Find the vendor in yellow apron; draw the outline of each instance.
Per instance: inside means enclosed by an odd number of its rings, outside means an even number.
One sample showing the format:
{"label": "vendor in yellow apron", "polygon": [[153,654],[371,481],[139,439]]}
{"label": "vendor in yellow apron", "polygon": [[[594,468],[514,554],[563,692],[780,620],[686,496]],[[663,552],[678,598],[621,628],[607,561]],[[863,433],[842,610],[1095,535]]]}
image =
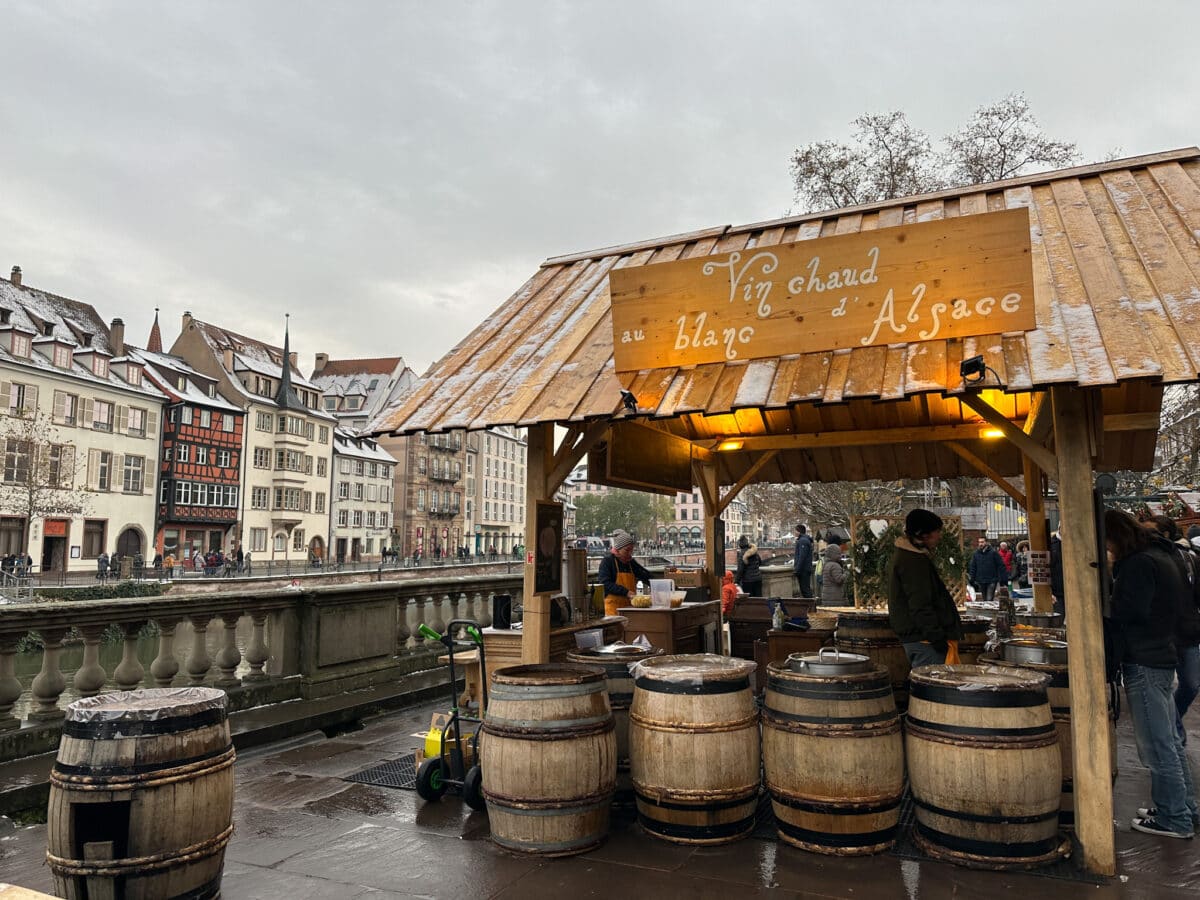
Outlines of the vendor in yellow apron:
{"label": "vendor in yellow apron", "polygon": [[[606,615],[616,615],[618,608],[630,605],[630,598],[635,592],[638,581],[650,582],[651,573],[633,559],[634,538],[624,531],[616,531],[612,538],[612,549],[601,562],[598,575],[599,582],[605,586],[604,606]],[[622,588],[629,593],[624,595],[613,591],[614,587]]]}

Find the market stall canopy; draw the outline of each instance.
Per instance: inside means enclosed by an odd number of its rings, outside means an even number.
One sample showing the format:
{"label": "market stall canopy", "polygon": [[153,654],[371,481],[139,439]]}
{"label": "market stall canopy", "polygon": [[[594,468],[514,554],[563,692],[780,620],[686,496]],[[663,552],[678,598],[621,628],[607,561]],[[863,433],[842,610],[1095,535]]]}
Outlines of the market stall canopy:
{"label": "market stall canopy", "polygon": [[[719,454],[722,483],[733,483],[754,465],[756,452],[775,451],[753,480],[801,482],[979,474],[978,468],[946,443],[953,442],[1004,476],[1022,473],[1021,454],[1011,442],[989,440],[989,425],[961,399],[971,393],[1019,426],[1036,411],[1045,390],[1054,384],[1098,389],[1103,440],[1094,453],[1098,469],[1148,468],[1152,463],[1163,384],[1194,381],[1200,373],[1200,148],[1186,149],[739,227],[722,227],[548,259],[520,289],[430,370],[417,390],[374,420],[372,432],[401,434],[544,423],[580,425],[611,418],[616,435],[635,419],[691,440],[703,453],[724,445],[744,452]],[[915,324],[929,339],[897,341],[911,298],[897,296],[887,330],[857,344],[811,324],[792,352],[696,362],[689,353],[648,355],[654,367],[623,370],[614,359],[613,281],[635,291],[627,270],[642,266],[638,278],[662,264],[705,259],[728,271],[731,303],[736,279],[731,254],[804,252],[804,243],[846,236],[915,234],[927,223],[943,223],[948,233],[980,224],[960,220],[1020,209],[1028,222],[1027,270],[1033,293],[1032,309],[1014,302],[1009,320],[993,315],[997,333],[973,334]],[[961,363],[982,355],[986,389],[964,383]],[[618,296],[618,316],[637,310],[637,295]],[[870,281],[867,268],[846,278]]]}

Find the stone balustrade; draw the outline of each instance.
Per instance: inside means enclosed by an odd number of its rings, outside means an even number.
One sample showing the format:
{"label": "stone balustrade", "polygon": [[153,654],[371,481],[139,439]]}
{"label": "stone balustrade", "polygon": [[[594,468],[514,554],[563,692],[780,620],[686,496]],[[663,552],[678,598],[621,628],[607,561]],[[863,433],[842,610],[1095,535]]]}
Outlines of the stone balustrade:
{"label": "stone balustrade", "polygon": [[[190,595],[127,599],[38,602],[0,606],[0,760],[53,748],[57,742],[57,724],[64,716],[63,694],[69,684],[59,664],[66,638],[82,641],[82,660],[70,681],[75,695],[92,696],[102,691],[209,684],[226,690],[234,709],[299,698],[308,699],[390,682],[406,673],[433,666],[441,645],[430,646],[417,627],[423,622],[441,633],[453,619],[470,618],[489,626],[493,593],[521,594],[520,575],[468,575],[295,588],[237,589]],[[15,671],[19,640],[32,631],[41,636],[41,666],[29,689],[28,717],[23,724],[12,712],[25,693]],[[109,673],[101,663],[101,639],[114,624],[121,631],[121,658]],[[154,622],[158,650],[147,670],[137,653],[145,624]],[[27,730],[41,725],[46,740],[4,741],[4,734]],[[191,634],[181,655],[176,632],[185,622]],[[250,633],[239,649],[238,627]]]}

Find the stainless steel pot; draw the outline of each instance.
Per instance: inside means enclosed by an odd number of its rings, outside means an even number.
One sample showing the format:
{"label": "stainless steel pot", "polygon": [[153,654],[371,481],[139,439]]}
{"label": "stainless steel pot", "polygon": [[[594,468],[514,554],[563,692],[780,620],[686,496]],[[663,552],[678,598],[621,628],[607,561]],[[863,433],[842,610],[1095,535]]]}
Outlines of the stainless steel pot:
{"label": "stainless steel pot", "polygon": [[874,664],[868,656],[858,654],[842,652],[832,647],[822,648],[817,654],[790,654],[787,660],[788,669],[800,674],[833,676],[857,674],[871,671]]}
{"label": "stainless steel pot", "polygon": [[1061,641],[1043,640],[1014,639],[1002,643],[1002,656],[1007,661],[1021,664],[1066,665],[1068,658],[1067,644]]}

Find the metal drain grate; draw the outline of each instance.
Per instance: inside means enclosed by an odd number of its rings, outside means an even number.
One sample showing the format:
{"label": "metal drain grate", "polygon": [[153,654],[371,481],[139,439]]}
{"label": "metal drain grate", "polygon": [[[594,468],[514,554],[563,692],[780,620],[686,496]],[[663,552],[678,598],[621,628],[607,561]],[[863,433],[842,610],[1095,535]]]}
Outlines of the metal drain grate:
{"label": "metal drain grate", "polygon": [[344,780],[385,787],[407,790],[415,790],[416,772],[413,754],[409,753],[403,757],[370,767],[359,772],[345,776]]}

